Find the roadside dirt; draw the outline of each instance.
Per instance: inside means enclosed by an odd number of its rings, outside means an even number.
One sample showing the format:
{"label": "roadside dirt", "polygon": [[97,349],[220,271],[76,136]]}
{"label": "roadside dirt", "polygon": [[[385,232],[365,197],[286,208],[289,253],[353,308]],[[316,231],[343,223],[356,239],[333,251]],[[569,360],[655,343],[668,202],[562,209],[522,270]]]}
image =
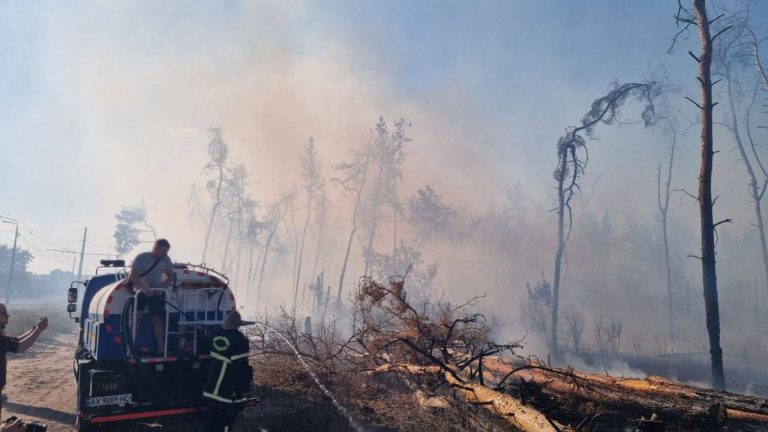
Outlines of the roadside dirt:
{"label": "roadside dirt", "polygon": [[72,359],[77,340],[75,335],[64,335],[42,336],[28,352],[21,354],[8,354],[7,384],[4,390],[3,418],[14,415],[27,421],[38,421],[48,425],[48,432],[69,432],[74,430],[75,410],[75,397],[76,391],[72,371]]}
{"label": "roadside dirt", "polygon": [[[5,390],[2,417],[16,416],[26,421],[36,421],[48,425],[48,432],[75,432],[76,392],[72,368],[72,360],[77,341],[76,334],[43,335],[28,352],[21,354],[8,354],[8,375]],[[265,387],[257,386],[256,391],[264,397],[265,402],[240,414],[235,432],[301,431],[305,430],[326,431],[340,431],[349,430],[346,420],[341,417],[329,401],[310,399]],[[168,417],[101,427],[104,432],[140,432],[144,431],[203,432],[203,418],[200,414],[178,417]]]}
{"label": "roadside dirt", "polygon": [[[34,346],[24,354],[8,354],[8,375],[6,387],[4,391],[3,418],[14,415],[26,421],[36,421],[48,425],[48,432],[75,432],[76,398],[76,390],[72,368],[73,354],[77,344],[76,334],[59,334],[40,338]],[[183,418],[167,418],[102,427],[103,431],[115,432],[142,431],[164,431],[201,432],[202,417],[188,416]]]}

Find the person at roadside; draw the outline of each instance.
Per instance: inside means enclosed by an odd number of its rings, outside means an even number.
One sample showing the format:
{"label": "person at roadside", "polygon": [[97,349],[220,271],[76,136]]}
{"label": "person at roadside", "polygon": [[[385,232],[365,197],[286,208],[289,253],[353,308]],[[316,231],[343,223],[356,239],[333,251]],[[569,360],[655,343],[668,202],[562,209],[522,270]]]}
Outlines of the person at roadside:
{"label": "person at roadside", "polygon": [[[22,353],[28,350],[35,342],[42,332],[46,330],[48,325],[48,316],[40,316],[34,327],[25,333],[18,337],[13,337],[5,336],[4,330],[9,321],[9,316],[7,308],[4,304],[0,303],[0,395],[6,383],[7,360],[6,355],[7,352],[18,353]],[[0,418],[2,418],[2,399],[0,396]],[[0,429],[2,432],[6,429]]]}
{"label": "person at roadside", "polygon": [[237,403],[250,391],[253,378],[253,373],[248,361],[249,341],[238,329],[243,324],[240,312],[234,311],[228,315],[223,324],[211,333],[211,362],[202,397],[209,399],[209,408],[206,423],[206,432],[232,432],[238,409]]}
{"label": "person at roadside", "polygon": [[[163,354],[165,342],[165,297],[163,292],[155,291],[150,288],[167,287],[173,282],[173,264],[168,254],[170,243],[165,239],[157,239],[154,244],[151,252],[146,252],[138,254],[133,261],[128,281],[129,286],[140,293],[137,297],[137,310],[142,314],[148,312],[152,318],[153,331],[157,345],[155,354]],[[136,322],[141,322],[141,314]]]}

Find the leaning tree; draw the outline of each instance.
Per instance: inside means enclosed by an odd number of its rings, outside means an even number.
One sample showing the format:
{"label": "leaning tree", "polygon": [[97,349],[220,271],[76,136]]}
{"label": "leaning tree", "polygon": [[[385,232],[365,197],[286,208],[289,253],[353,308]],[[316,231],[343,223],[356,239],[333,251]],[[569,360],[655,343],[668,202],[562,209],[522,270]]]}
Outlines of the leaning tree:
{"label": "leaning tree", "polygon": [[652,125],[656,118],[653,101],[660,91],[660,85],[654,81],[643,83],[612,83],[607,94],[594,101],[590,109],[581,120],[578,126],[567,127],[565,134],[558,140],[557,147],[558,163],[554,173],[554,178],[557,184],[558,207],[556,209],[558,217],[558,240],[554,263],[552,314],[550,330],[550,348],[553,354],[558,354],[557,329],[562,263],[566,247],[566,241],[570,236],[572,228],[572,200],[579,191],[581,177],[584,173],[588,160],[587,140],[594,138],[595,127],[601,123],[609,125],[615,123],[622,108],[628,99],[637,99],[646,103],[642,112],[643,123],[647,126]]}

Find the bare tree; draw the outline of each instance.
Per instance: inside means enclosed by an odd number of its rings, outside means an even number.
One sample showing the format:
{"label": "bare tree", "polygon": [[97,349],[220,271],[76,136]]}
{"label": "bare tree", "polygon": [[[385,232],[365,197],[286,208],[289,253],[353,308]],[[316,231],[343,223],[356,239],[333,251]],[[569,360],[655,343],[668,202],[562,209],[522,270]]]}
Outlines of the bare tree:
{"label": "bare tree", "polygon": [[602,355],[610,354],[614,355],[618,355],[620,349],[622,328],[622,322],[611,316],[607,317],[601,312],[598,319],[593,322],[593,333],[597,347]]}
{"label": "bare tree", "polygon": [[[316,218],[317,234],[317,245],[315,251],[315,257],[313,265],[313,268],[310,280],[315,280],[323,243],[324,239],[323,235],[327,217],[328,208],[330,204],[324,182],[320,181],[317,188],[317,214]],[[326,298],[326,304],[327,302],[327,296]]]}
{"label": "bare tree", "polygon": [[352,225],[348,239],[344,258],[341,269],[338,289],[336,299],[336,312],[340,311],[341,303],[342,290],[353,240],[358,228],[358,224],[359,210],[361,206],[362,196],[367,180],[371,155],[373,139],[371,138],[366,146],[366,150],[362,153],[353,155],[353,161],[349,163],[342,163],[333,168],[341,173],[340,177],[332,179],[342,188],[343,193],[349,197],[354,203],[352,215]]}
{"label": "bare tree", "polygon": [[[228,211],[229,226],[222,265],[222,271],[231,272],[233,281],[239,281],[238,276],[240,269],[240,255],[247,214],[258,208],[258,203],[250,197],[247,191],[247,182],[248,174],[244,164],[240,163],[227,169],[228,174],[224,182],[222,206]],[[233,258],[229,258],[231,240],[234,236],[236,244]]]}
{"label": "bare tree", "polygon": [[593,102],[590,110],[582,119],[579,126],[573,126],[566,129],[566,134],[559,139],[557,146],[558,164],[553,176],[557,183],[558,205],[557,209],[558,221],[558,240],[554,263],[554,268],[550,348],[554,354],[558,354],[557,329],[562,260],[565,254],[566,242],[570,236],[572,228],[572,212],[571,201],[580,188],[579,180],[584,172],[588,159],[587,138],[593,138],[594,128],[600,123],[611,125],[615,122],[622,107],[629,98],[633,97],[645,102],[642,118],[646,126],[653,124],[655,117],[653,99],[660,91],[659,86],[654,82],[632,83],[623,84],[613,83],[608,93]]}
{"label": "bare tree", "polygon": [[246,304],[250,304],[251,294],[253,290],[253,283],[257,268],[255,263],[259,260],[254,258],[254,254],[256,247],[261,245],[260,238],[262,234],[267,227],[263,221],[258,220],[254,210],[248,213],[243,237],[248,247],[248,269],[246,275]]}
{"label": "bare tree", "polygon": [[213,201],[201,259],[201,263],[205,263],[211,234],[218,210],[222,202],[222,189],[225,179],[225,170],[228,152],[228,148],[223,139],[221,129],[212,127],[209,131],[209,140],[207,149],[209,160],[204,169],[206,173],[211,172],[215,173],[215,177],[209,180],[206,185],[207,189],[211,193]]}
{"label": "bare tree", "polygon": [[291,193],[281,198],[278,202],[271,206],[267,218],[266,224],[268,227],[269,233],[261,255],[261,261],[258,285],[257,286],[257,294],[256,303],[259,304],[261,297],[261,292],[268,255],[276,236],[280,223],[284,218],[294,197]]}
{"label": "bare tree", "polygon": [[577,353],[581,352],[583,348],[582,341],[585,328],[585,318],[582,310],[573,303],[564,309],[563,316],[565,323],[565,328],[567,337],[570,341],[573,348]]}
{"label": "bare tree", "polygon": [[[296,211],[295,194],[293,199],[286,204],[288,205],[291,218],[291,223],[294,236],[294,245],[293,250],[294,254],[292,276],[291,282],[296,281],[297,272],[299,244],[299,239],[298,228],[296,222]],[[295,315],[297,304],[298,292],[296,287],[293,298],[292,310],[292,315],[295,319]]]}
{"label": "bare tree", "polygon": [[[303,187],[307,197],[306,217],[302,233],[300,245],[298,251],[298,261],[295,279],[294,308],[296,307],[296,300],[301,282],[301,270],[303,259],[303,254],[306,236],[307,231],[311,217],[312,208],[316,192],[321,180],[320,168],[317,159],[317,153],[315,149],[313,138],[310,138],[308,143],[304,149],[304,155],[300,158],[302,169],[302,178],[305,182]],[[306,290],[302,288],[301,293],[301,302],[303,305]]]}
{"label": "bare tree", "polygon": [[390,134],[387,126],[382,117],[376,125],[372,147],[371,158],[377,169],[377,175],[372,186],[372,191],[368,202],[370,212],[368,222],[369,227],[367,243],[364,249],[365,259],[365,267],[364,274],[368,275],[373,251],[373,243],[377,229],[379,217],[379,208],[382,203],[396,203],[396,184],[402,177],[401,166],[405,158],[404,148],[406,143],[411,140],[405,136],[405,130],[409,125],[402,118],[394,124],[394,131]]}
{"label": "bare tree", "polygon": [[[748,190],[755,212],[755,225],[758,231],[765,281],[768,289],[768,247],[762,211],[762,202],[768,182],[768,172],[758,154],[750,129],[750,119],[756,100],[763,70],[759,57],[758,43],[749,23],[749,9],[746,9],[743,16],[731,15],[727,22],[733,26],[733,30],[717,40],[714,50],[715,54],[714,63],[716,74],[725,81],[729,111],[726,120],[722,123],[717,123],[728,129],[734,137],[740,157],[748,176]],[[751,75],[752,70],[748,60],[752,56],[757,69],[756,84],[749,105],[743,110],[747,137],[752,149],[751,153],[747,152],[739,122],[739,102],[742,96],[741,85],[743,74]],[[757,174],[755,167],[759,169]]]}
{"label": "bare tree", "polygon": [[664,250],[667,287],[667,305],[668,315],[667,319],[668,329],[668,335],[670,342],[674,337],[673,306],[672,285],[668,229],[669,205],[671,193],[672,172],[677,142],[678,125],[676,117],[672,114],[668,112],[665,116],[664,121],[665,124],[664,131],[669,137],[670,141],[668,162],[665,175],[662,196],[662,167],[660,164],[657,171],[657,201],[662,223],[662,231]]}
{"label": "bare tree", "polygon": [[[241,261],[242,253],[245,245],[251,244],[252,236],[247,232],[250,228],[250,224],[255,218],[253,215],[259,206],[257,202],[249,197],[246,197],[241,210],[240,213],[238,229],[238,241],[237,254],[235,260],[235,283],[239,286],[242,281],[240,278],[242,268]],[[251,255],[252,255],[252,248],[250,248]],[[253,257],[249,255],[249,259]],[[246,282],[249,280],[246,277]]]}
{"label": "bare tree", "polygon": [[689,51],[689,55],[698,63],[698,80],[701,91],[699,103],[687,97],[700,111],[701,131],[701,157],[698,194],[696,198],[699,204],[701,225],[701,256],[703,287],[705,302],[706,323],[709,337],[713,387],[720,390],[725,389],[725,381],[722,349],[720,345],[720,320],[717,285],[715,246],[715,230],[717,226],[731,220],[725,219],[715,223],[713,214],[712,179],[714,151],[713,132],[713,107],[712,94],[711,65],[713,57],[713,42],[731,26],[720,29],[714,36],[710,32],[710,26],[724,15],[721,15],[711,20],[707,16],[705,0],[693,0],[693,12],[682,6],[679,0],[676,21],[685,25],[679,34],[694,25],[699,29],[701,51],[698,56]]}

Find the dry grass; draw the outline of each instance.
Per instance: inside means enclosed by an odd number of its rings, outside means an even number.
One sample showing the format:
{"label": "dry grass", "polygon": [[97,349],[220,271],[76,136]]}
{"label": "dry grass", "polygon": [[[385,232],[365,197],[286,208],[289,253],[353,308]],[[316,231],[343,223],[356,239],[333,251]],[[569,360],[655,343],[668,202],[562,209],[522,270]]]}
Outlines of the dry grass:
{"label": "dry grass", "polygon": [[[410,432],[509,431],[510,427],[481,408],[469,405],[454,396],[452,390],[444,384],[431,395],[419,389],[430,386],[430,382],[414,382],[412,377],[401,376],[393,372],[369,375],[341,368],[337,373],[319,373],[318,377],[334,396],[367,431],[399,431]],[[248,422],[255,428],[257,424],[283,431],[297,431],[310,424],[315,431],[332,431],[351,430],[348,424],[296,359],[289,356],[261,356],[254,359],[255,379],[258,386],[270,392],[265,395],[265,400],[287,398],[293,412],[300,411],[305,423],[298,425],[296,418],[286,418],[284,406],[265,406],[256,409]],[[328,420],[329,413],[335,415],[335,420]],[[273,412],[275,418],[270,418],[269,409]]]}
{"label": "dry grass", "polygon": [[74,322],[65,311],[66,303],[62,302],[61,304],[51,304],[15,307],[12,305],[8,308],[9,316],[9,322],[5,329],[5,334],[9,336],[17,336],[24,333],[33,327],[40,316],[47,315],[49,319],[49,324],[47,332],[51,334],[72,333],[77,325]]}

